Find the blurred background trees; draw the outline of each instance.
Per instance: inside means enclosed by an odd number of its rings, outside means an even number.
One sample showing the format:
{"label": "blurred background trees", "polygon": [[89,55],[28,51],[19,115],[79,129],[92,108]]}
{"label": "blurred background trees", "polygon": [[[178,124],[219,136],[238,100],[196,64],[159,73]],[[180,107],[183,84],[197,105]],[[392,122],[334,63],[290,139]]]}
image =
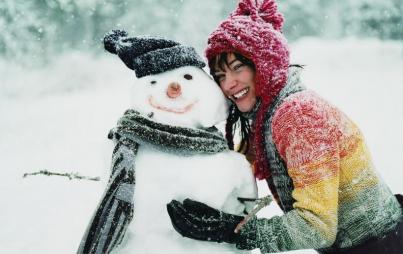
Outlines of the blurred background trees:
{"label": "blurred background trees", "polygon": [[[237,0],[227,0],[223,1],[211,0],[172,0],[166,1],[158,0],[25,0],[0,0],[0,58],[32,66],[44,64],[58,54],[72,49],[92,52],[96,54],[102,52],[102,45],[100,41],[106,32],[115,28],[121,28],[126,30],[132,35],[156,35],[168,37],[195,46],[200,52],[204,48],[208,34],[224,19],[237,4]],[[323,37],[336,39],[348,36],[365,37],[375,37],[383,39],[403,40],[403,0],[339,0],[335,1],[323,0],[278,0],[279,7],[286,17],[284,32],[290,41],[307,36]]]}

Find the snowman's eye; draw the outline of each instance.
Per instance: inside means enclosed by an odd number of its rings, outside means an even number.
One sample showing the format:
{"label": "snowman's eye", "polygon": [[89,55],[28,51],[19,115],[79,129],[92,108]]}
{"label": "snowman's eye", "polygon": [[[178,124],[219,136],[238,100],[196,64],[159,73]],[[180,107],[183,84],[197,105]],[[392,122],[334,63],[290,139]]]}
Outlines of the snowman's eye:
{"label": "snowman's eye", "polygon": [[154,80],[153,80],[149,83],[152,85],[154,85],[158,82]]}
{"label": "snowman's eye", "polygon": [[193,79],[192,75],[188,74],[185,74],[183,77],[187,80],[192,80]]}

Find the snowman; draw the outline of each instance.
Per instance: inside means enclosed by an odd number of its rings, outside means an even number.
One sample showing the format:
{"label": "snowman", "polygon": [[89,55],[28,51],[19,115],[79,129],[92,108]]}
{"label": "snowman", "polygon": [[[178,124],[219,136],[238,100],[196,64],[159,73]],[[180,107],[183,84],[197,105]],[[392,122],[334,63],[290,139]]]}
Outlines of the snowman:
{"label": "snowman", "polygon": [[166,209],[166,204],[174,199],[179,201],[190,198],[231,214],[244,215],[252,209],[253,203],[239,201],[238,197],[257,198],[257,187],[249,164],[241,154],[229,150],[226,141],[215,126],[227,118],[227,101],[217,85],[202,69],[205,64],[192,47],[185,46],[171,40],[153,37],[129,37],[125,31],[113,30],[104,37],[105,48],[110,52],[119,56],[126,65],[135,72],[137,78],[131,92],[131,106],[120,119],[116,128],[108,136],[116,142],[112,158],[111,176],[103,197],[81,242],[78,253],[178,253],[250,253],[236,249],[231,245],[205,242],[184,238],[174,230]]}

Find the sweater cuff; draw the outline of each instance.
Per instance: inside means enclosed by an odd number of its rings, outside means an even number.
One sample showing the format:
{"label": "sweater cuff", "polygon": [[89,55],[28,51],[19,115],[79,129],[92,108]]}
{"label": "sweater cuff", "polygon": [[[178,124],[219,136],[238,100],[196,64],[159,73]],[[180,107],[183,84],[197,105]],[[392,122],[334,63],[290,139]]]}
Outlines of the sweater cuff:
{"label": "sweater cuff", "polygon": [[236,248],[242,250],[252,250],[258,248],[257,244],[257,217],[254,217],[248,221],[242,228],[238,236],[238,238],[236,244]]}

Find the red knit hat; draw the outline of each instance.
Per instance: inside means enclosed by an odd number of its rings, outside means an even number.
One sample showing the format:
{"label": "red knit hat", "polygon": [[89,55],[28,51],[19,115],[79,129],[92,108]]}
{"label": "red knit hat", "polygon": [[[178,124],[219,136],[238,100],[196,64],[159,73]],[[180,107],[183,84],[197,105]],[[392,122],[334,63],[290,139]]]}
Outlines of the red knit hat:
{"label": "red knit hat", "polygon": [[289,64],[289,51],[287,42],[281,31],[282,26],[284,19],[282,14],[278,12],[275,0],[240,0],[237,8],[232,12],[228,18],[221,23],[215,31],[211,33],[205,53],[208,60],[211,65],[213,59],[222,52],[236,52],[241,54],[251,60],[255,65],[256,72],[255,77],[256,95],[262,99],[262,104],[259,109],[254,124],[254,133],[253,145],[256,153],[255,168],[255,174],[258,179],[266,179],[270,174],[267,158],[264,146],[263,123],[267,109],[286,83]]}

